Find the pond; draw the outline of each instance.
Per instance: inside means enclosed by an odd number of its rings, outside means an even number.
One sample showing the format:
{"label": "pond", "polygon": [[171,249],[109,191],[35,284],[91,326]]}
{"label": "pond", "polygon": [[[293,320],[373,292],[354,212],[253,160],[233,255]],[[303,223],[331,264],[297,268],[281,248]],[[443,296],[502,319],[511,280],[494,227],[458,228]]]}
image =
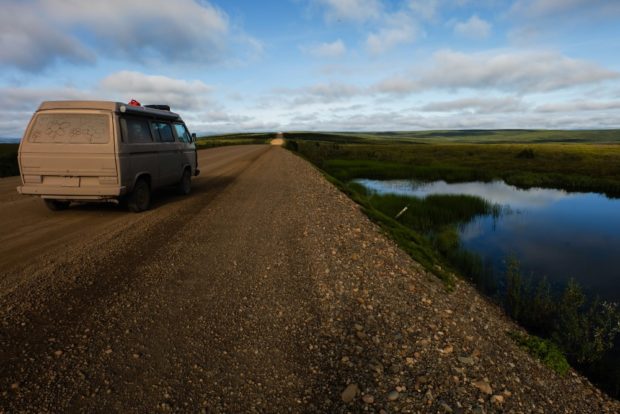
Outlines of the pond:
{"label": "pond", "polygon": [[574,277],[589,294],[599,295],[602,299],[620,302],[620,199],[609,199],[603,195],[592,193],[568,193],[561,190],[536,188],[525,190],[498,181],[486,183],[474,182],[450,184],[443,181],[424,183],[408,180],[379,181],[362,179],[356,181],[372,191],[382,194],[393,194],[423,197],[433,194],[464,194],[477,196],[503,207],[499,217],[479,216],[459,229],[462,246],[480,255],[485,262],[491,262],[494,269],[503,271],[506,258],[513,256],[519,261],[524,274],[531,275],[535,278],[546,276],[553,285],[562,287],[570,277]]}

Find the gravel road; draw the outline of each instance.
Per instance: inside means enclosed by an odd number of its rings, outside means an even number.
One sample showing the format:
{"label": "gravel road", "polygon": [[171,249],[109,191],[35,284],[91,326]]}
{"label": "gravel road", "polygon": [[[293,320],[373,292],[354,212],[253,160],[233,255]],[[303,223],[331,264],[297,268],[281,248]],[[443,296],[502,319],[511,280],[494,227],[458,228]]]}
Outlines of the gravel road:
{"label": "gravel road", "polygon": [[192,195],[184,198],[165,191],[159,194],[151,211],[136,216],[112,206],[78,206],[62,212],[48,213],[40,201],[15,194],[16,178],[0,179],[0,412],[195,412],[306,412],[531,413],[619,413],[620,406],[573,372],[561,378],[516,347],[506,333],[517,328],[467,284],[460,281],[451,293],[382,234],[349,199],[332,186],[309,164],[278,146],[238,146],[200,151],[201,177],[196,178]]}

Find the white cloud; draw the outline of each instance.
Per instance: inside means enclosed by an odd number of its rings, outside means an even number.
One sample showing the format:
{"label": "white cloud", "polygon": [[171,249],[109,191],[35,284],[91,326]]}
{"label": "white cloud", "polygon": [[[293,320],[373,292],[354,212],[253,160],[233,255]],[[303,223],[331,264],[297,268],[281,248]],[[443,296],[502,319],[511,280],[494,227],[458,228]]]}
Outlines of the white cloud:
{"label": "white cloud", "polygon": [[223,109],[212,102],[211,95],[214,89],[201,81],[176,79],[164,76],[143,74],[139,72],[121,71],[112,74],[104,78],[92,88],[78,89],[71,87],[41,88],[34,88],[0,87],[0,107],[4,108],[0,116],[0,136],[7,136],[14,137],[22,134],[32,114],[43,100],[106,100],[126,102],[133,98],[144,104],[169,104],[173,111],[180,112],[186,120],[191,119],[193,114],[202,113],[206,114],[206,118],[195,123],[213,122],[227,120],[232,130],[235,121],[248,121],[237,117],[229,116],[224,120]]}
{"label": "white cloud", "polygon": [[401,94],[408,94],[417,90],[421,89],[419,82],[415,79],[413,75],[394,75],[384,79],[375,84],[372,88],[375,92],[379,93],[392,94],[396,95]]}
{"label": "white cloud", "polygon": [[199,136],[203,134],[215,134],[235,132],[270,132],[280,130],[281,126],[280,122],[274,121],[267,121],[250,116],[227,114],[217,114],[201,113],[192,118],[184,117],[185,121],[192,132],[196,132]]}
{"label": "white cloud", "polygon": [[423,76],[421,83],[440,87],[457,88],[491,88],[529,92],[541,92],[572,87],[577,85],[590,84],[619,77],[620,73],[609,70],[590,62],[567,57],[556,52],[540,51],[494,52],[483,52],[468,54],[446,50],[438,52],[434,55],[435,66]]}
{"label": "white cloud", "polygon": [[17,111],[26,111],[31,114],[43,100],[78,100],[93,99],[96,95],[91,92],[68,87],[46,88],[25,88],[9,87],[0,89],[0,107],[10,110]]}
{"label": "white cloud", "polygon": [[488,37],[491,31],[491,24],[475,15],[472,15],[467,21],[461,22],[457,22],[454,27],[455,33],[470,38],[478,39],[482,39]]}
{"label": "white cloud", "polygon": [[178,64],[186,61],[208,63],[223,60],[234,45],[251,52],[260,51],[261,46],[258,41],[231,26],[227,15],[207,1],[179,0],[173,2],[166,0],[110,0],[103,2],[85,2],[78,0],[34,0],[26,2],[15,0],[5,0],[2,6],[3,12],[0,16],[0,64],[30,71],[40,70],[56,62],[93,62],[96,56],[119,58],[127,58],[139,63]]}
{"label": "white cloud", "polygon": [[540,93],[583,85],[594,84],[607,80],[620,78],[620,73],[607,69],[588,61],[570,58],[556,52],[546,51],[500,51],[465,53],[447,50],[434,53],[432,62],[407,74],[389,77],[375,85],[375,91],[386,93],[410,93],[415,91],[433,89],[457,89],[498,90],[522,93]]}
{"label": "white cloud", "polygon": [[291,105],[305,105],[313,103],[328,103],[340,101],[345,101],[353,97],[364,94],[364,89],[355,85],[339,82],[329,82],[327,83],[321,83],[310,86],[295,89],[285,88],[279,89],[274,91],[277,95],[287,97]]}
{"label": "white cloud", "polygon": [[[512,6],[505,15],[514,25],[508,32],[508,39],[515,44],[539,44],[552,38],[559,39],[565,37],[570,38],[583,29],[587,31],[579,35],[584,42],[589,40],[592,29],[596,28],[595,33],[604,27],[615,27],[620,17],[620,1],[614,0],[516,0]],[[607,42],[607,39],[599,38],[598,42]]]}
{"label": "white cloud", "polygon": [[185,58],[202,61],[212,61],[218,59],[230,29],[227,16],[207,2],[198,3],[191,0],[179,0],[172,2],[165,0],[108,0],[104,2],[91,2],[87,4],[79,0],[40,0],[47,16],[65,27],[74,28],[92,33],[96,36],[95,46],[107,54],[144,60]]}
{"label": "white cloud", "polygon": [[431,20],[435,19],[438,13],[439,7],[439,0],[409,0],[408,6],[416,17],[420,17],[427,20]]}
{"label": "white cloud", "polygon": [[419,29],[411,17],[405,13],[401,12],[386,16],[384,26],[377,31],[369,34],[366,41],[367,49],[373,54],[380,54],[385,52],[400,44],[413,42],[418,37]]}
{"label": "white cloud", "polygon": [[60,28],[56,27],[47,19],[35,12],[35,6],[30,3],[15,1],[9,1],[2,4],[2,13],[0,13],[0,66],[13,66],[26,71],[38,71],[53,62],[92,63],[95,59],[95,55],[78,41],[65,33]]}
{"label": "white cloud", "polygon": [[383,9],[381,1],[377,0],[313,0],[318,4],[322,5],[325,9],[325,18],[329,21],[348,20],[346,21],[362,22],[370,20],[377,19],[382,15]]}
{"label": "white cloud", "polygon": [[620,101],[604,101],[582,100],[573,100],[575,101],[548,103],[539,105],[534,109],[538,112],[550,113],[569,112],[596,111],[620,110]]}
{"label": "white cloud", "polygon": [[417,111],[397,110],[384,110],[367,113],[342,114],[331,111],[323,112],[320,119],[307,121],[283,120],[283,130],[361,131],[391,131],[454,129],[502,129],[511,128],[556,129],[615,128],[620,127],[620,119],[598,114],[584,113],[565,115],[564,114],[553,117],[543,114],[537,114],[528,112],[505,114],[470,114],[466,116],[450,114],[421,114]]}
{"label": "white cloud", "polygon": [[323,43],[306,47],[302,47],[302,50],[316,57],[323,58],[335,58],[343,56],[346,52],[346,47],[342,40],[340,39],[330,43]]}
{"label": "white cloud", "polygon": [[198,80],[189,81],[154,75],[147,75],[139,72],[121,71],[112,74],[101,80],[99,87],[108,96],[114,94],[122,100],[136,99],[144,104],[157,104],[162,103],[181,110],[202,110],[208,103],[208,94],[212,91],[211,87]]}
{"label": "white cloud", "polygon": [[520,98],[510,97],[470,97],[444,101],[432,102],[422,106],[420,110],[430,112],[461,112],[465,111],[473,113],[507,113],[521,111],[525,109],[523,103]]}
{"label": "white cloud", "polygon": [[0,89],[0,107],[3,109],[0,113],[0,137],[20,137],[25,129],[33,113],[43,100],[82,100],[97,99],[97,94],[68,87],[44,88],[28,88],[6,87]]}
{"label": "white cloud", "polygon": [[590,10],[603,8],[608,10],[615,1],[599,0],[517,0],[513,5],[511,10],[516,13],[532,17],[538,17],[551,16],[573,11],[580,8],[585,8]]}
{"label": "white cloud", "polygon": [[71,87],[41,88],[0,88],[0,106],[6,110],[23,111],[30,115],[43,100],[99,100],[128,101],[133,98],[144,104],[169,104],[173,109],[188,110],[204,110],[204,106],[208,103],[213,88],[197,80],[190,81],[155,75],[149,75],[138,72],[126,71],[119,71],[104,78],[93,88],[78,89]]}

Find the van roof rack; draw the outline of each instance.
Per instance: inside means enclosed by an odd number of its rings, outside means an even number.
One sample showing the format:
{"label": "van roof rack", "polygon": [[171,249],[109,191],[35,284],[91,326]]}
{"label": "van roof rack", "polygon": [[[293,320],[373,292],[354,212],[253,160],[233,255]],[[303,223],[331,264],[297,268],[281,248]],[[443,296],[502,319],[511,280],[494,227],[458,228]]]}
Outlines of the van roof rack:
{"label": "van roof rack", "polygon": [[159,104],[151,104],[149,105],[144,105],[144,107],[155,109],[162,110],[170,111],[170,107],[169,105]]}

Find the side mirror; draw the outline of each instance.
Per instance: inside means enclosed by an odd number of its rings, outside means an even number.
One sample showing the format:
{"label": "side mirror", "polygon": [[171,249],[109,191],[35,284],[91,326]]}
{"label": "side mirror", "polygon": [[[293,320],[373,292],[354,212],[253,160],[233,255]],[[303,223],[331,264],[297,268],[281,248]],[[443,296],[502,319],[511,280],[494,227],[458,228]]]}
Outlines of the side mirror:
{"label": "side mirror", "polygon": [[193,133],[191,134],[192,142],[195,142],[197,138],[196,133]]}

